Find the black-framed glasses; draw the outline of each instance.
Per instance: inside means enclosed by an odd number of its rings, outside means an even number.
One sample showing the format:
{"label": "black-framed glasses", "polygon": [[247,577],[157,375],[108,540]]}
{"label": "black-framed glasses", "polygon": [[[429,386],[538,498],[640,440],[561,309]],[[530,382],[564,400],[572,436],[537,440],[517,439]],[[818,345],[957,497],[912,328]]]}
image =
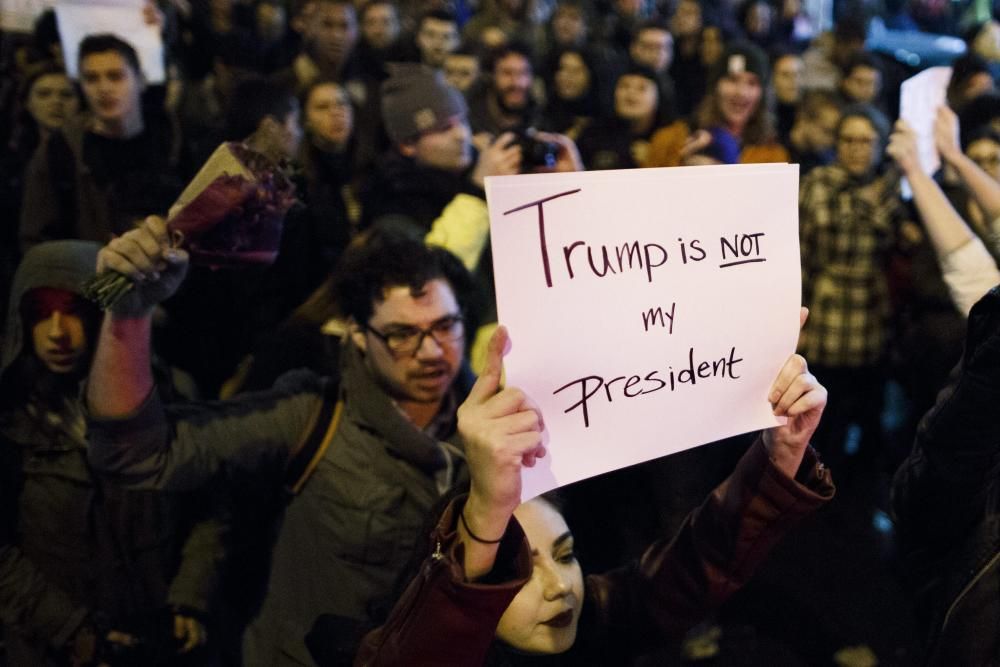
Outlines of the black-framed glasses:
{"label": "black-framed glasses", "polygon": [[365,326],[366,330],[382,341],[391,352],[401,355],[415,355],[422,345],[426,336],[430,336],[442,348],[445,344],[461,342],[464,335],[464,320],[461,315],[455,314],[440,319],[433,323],[427,329],[405,326],[396,327],[385,332],[379,331],[369,325]]}

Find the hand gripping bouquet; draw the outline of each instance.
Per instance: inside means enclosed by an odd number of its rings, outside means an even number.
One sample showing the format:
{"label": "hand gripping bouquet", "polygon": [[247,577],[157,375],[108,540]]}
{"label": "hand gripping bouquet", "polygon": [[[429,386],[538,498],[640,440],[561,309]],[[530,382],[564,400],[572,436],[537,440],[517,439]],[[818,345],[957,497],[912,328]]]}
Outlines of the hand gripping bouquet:
{"label": "hand gripping bouquet", "polygon": [[[293,185],[273,160],[243,143],[229,142],[219,146],[170,209],[167,222],[173,243],[188,251],[193,263],[214,268],[274,263],[280,244],[284,215],[295,201]],[[103,309],[108,309],[134,286],[132,279],[114,271],[105,271],[86,282],[83,287],[84,295],[95,302]]]}

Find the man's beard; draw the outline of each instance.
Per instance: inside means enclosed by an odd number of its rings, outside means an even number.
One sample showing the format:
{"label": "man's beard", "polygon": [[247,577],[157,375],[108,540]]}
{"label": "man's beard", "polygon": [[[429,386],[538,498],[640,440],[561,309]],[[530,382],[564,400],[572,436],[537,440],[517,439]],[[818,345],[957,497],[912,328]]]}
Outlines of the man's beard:
{"label": "man's beard", "polygon": [[500,110],[506,114],[515,115],[524,113],[530,107],[530,95],[526,91],[523,98],[524,101],[518,106],[511,106],[506,101],[506,95],[504,95],[502,91],[498,91],[496,98],[497,104]]}

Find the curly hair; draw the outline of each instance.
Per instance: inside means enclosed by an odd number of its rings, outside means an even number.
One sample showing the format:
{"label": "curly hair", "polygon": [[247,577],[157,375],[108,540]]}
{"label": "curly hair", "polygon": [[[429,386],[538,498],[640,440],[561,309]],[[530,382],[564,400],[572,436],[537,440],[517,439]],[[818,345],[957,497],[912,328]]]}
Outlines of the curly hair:
{"label": "curly hair", "polygon": [[345,252],[334,275],[331,286],[333,295],[343,314],[362,325],[371,318],[376,304],[384,300],[386,291],[392,287],[407,286],[414,297],[422,295],[428,282],[441,278],[450,284],[461,307],[467,305],[472,289],[472,279],[460,260],[443,248],[426,245],[418,234],[402,226],[375,226],[355,239]]}

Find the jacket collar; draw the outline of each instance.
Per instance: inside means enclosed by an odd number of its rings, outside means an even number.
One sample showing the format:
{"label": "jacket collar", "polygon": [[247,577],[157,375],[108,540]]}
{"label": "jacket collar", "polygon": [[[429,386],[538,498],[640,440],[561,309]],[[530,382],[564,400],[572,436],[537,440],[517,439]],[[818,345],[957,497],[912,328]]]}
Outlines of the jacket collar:
{"label": "jacket collar", "polygon": [[[434,438],[416,427],[400,410],[378,384],[365,362],[364,355],[347,337],[343,350],[343,380],[342,391],[348,416],[362,428],[377,435],[392,452],[427,473],[434,473],[446,467],[447,459],[439,442]],[[446,430],[454,433],[458,396],[442,403],[451,414],[441,416],[452,423]],[[451,390],[453,394],[461,381],[457,379]]]}

